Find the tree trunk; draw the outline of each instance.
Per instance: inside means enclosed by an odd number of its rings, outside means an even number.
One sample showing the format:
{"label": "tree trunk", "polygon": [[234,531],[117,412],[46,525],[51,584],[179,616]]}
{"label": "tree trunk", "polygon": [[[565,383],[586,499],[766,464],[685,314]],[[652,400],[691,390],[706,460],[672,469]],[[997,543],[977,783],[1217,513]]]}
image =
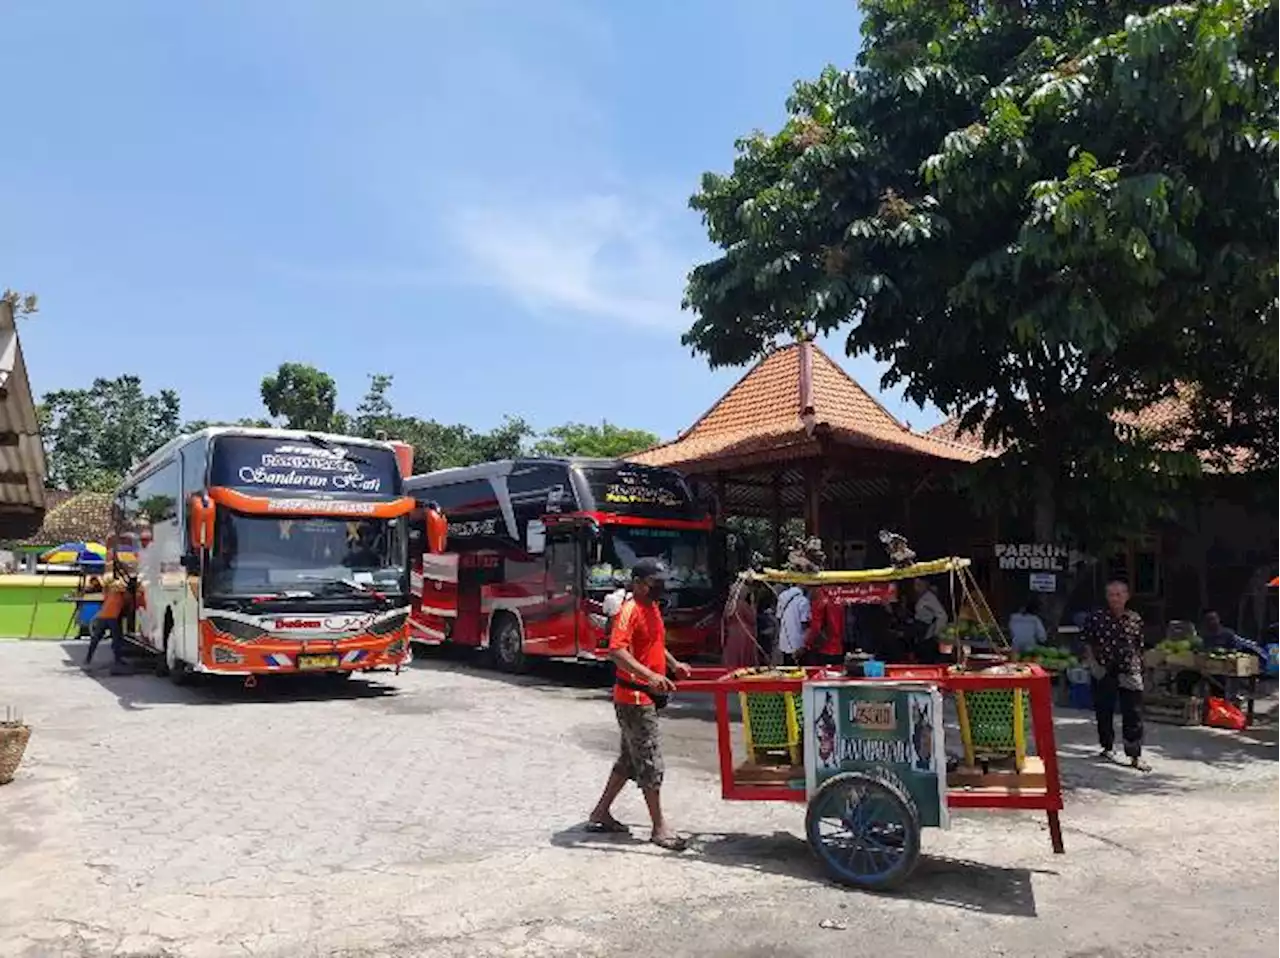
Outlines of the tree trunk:
{"label": "tree trunk", "polygon": [[[1039,471],[1035,477],[1036,486],[1033,505],[1033,537],[1037,544],[1057,544],[1056,497],[1056,484],[1051,472]],[[1041,597],[1041,611],[1047,635],[1052,639],[1056,636],[1067,598],[1071,594],[1075,579],[1075,570],[1068,561],[1066,570],[1058,578],[1056,591]]]}

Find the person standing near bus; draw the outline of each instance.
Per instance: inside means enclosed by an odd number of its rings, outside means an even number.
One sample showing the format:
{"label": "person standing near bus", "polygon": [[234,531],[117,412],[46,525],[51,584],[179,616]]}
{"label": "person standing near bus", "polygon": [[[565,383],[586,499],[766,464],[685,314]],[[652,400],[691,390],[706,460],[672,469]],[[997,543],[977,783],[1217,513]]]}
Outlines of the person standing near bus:
{"label": "person standing near bus", "polygon": [[90,626],[90,644],[86,655],[85,667],[90,665],[99,643],[106,634],[111,635],[111,647],[113,658],[112,670],[114,674],[124,669],[123,654],[123,621],[130,605],[129,570],[123,562],[117,561],[114,571],[104,584],[104,599]]}
{"label": "person standing near bus", "polygon": [[628,780],[635,781],[644,796],[652,824],[651,841],[663,849],[682,852],[687,845],[666,822],[661,804],[660,791],[664,775],[658,712],[676,686],[667,673],[686,678],[692,671],[667,651],[661,610],[658,602],[665,588],[666,570],[657,559],[640,558],[633,567],[630,595],[623,604],[609,635],[609,657],[615,666],[614,708],[621,735],[620,750],[598,802],[587,820],[588,832],[627,833],[627,827],[613,816],[610,808]]}

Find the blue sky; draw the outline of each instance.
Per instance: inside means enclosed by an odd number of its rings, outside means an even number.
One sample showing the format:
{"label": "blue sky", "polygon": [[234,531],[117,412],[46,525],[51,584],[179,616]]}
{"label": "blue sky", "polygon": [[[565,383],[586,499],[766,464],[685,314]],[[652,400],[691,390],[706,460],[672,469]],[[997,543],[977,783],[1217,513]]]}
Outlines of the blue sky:
{"label": "blue sky", "polygon": [[[373,371],[395,375],[394,400],[403,412],[487,428],[511,412],[542,426],[604,418],[671,436],[704,411],[743,371],[711,371],[678,342],[691,317],[678,308],[686,270],[712,252],[687,200],[704,169],[728,169],[736,135],[777,125],[792,81],[856,55],[858,18],[850,0],[711,0],[638,4],[576,2],[255,0],[52,4],[6,4],[6,149],[0,152],[0,202],[8,227],[0,237],[0,284],[39,293],[43,312],[22,333],[36,393],[135,371],[148,389],[177,388],[186,418],[229,418],[260,413],[258,382],[284,359],[311,362],[336,376],[342,406],[354,407]],[[941,418],[886,394],[887,407],[920,428]],[[865,387],[878,391],[879,369],[867,358],[844,362]]]}

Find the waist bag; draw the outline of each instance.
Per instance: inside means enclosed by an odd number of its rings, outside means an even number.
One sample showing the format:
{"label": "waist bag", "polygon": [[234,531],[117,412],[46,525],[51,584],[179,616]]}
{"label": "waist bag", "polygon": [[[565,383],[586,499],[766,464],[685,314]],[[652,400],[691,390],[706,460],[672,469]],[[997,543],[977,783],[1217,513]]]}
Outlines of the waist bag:
{"label": "waist bag", "polygon": [[667,693],[659,692],[648,686],[632,682],[618,675],[615,679],[615,684],[620,687],[647,695],[652,699],[655,707],[659,711],[667,707],[671,696]]}

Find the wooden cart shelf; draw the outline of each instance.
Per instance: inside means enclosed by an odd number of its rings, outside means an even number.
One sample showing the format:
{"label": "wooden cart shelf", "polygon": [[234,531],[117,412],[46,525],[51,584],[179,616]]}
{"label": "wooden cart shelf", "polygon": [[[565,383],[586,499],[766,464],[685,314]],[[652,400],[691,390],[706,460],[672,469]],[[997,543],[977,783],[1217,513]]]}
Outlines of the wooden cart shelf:
{"label": "wooden cart shelf", "polygon": [[[959,768],[947,774],[948,804],[953,807],[986,807],[1000,800],[1030,800],[1040,803],[1033,806],[1037,808],[1048,807],[1047,774],[1043,760],[1037,756],[1027,756],[1022,773],[1007,769]],[[804,766],[766,765],[746,762],[734,767],[732,784],[738,800],[755,800],[761,798],[767,789],[775,797],[785,793],[785,800],[804,802],[807,796],[803,787],[794,787],[794,783],[803,782],[805,774]]]}

